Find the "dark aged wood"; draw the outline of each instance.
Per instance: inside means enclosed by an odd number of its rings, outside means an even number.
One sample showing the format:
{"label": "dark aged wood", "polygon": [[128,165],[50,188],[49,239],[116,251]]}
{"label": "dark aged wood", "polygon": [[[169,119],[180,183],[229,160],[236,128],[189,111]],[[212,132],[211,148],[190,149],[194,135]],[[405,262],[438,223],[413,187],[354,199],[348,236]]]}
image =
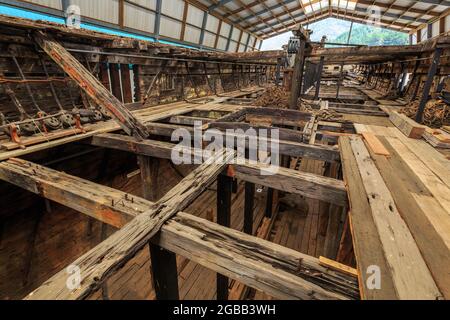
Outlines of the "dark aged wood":
{"label": "dark aged wood", "polygon": [[[151,267],[153,286],[158,300],[179,300],[178,277],[176,258],[174,253],[167,251],[155,244],[149,243],[149,247],[151,262]],[[158,158],[143,156],[138,156],[140,171],[141,171],[142,187],[143,194],[146,199],[152,201],[158,201],[158,191],[159,187],[158,182],[158,177],[160,161]]]}
{"label": "dark aged wood", "polygon": [[[270,187],[274,189],[304,196],[310,198],[324,201],[343,206],[347,204],[347,195],[345,186],[343,182],[339,180],[290,169],[279,167],[272,174],[265,165],[258,164],[252,164],[248,162],[242,165],[238,165],[234,166],[237,178],[246,181]],[[265,169],[268,172],[264,173]]]}
{"label": "dark aged wood", "polygon": [[[109,134],[99,134],[93,137],[92,136],[91,144],[101,147],[106,147],[114,149],[133,151],[138,153],[149,152],[150,156],[155,156],[153,148],[154,143],[160,147],[157,147],[158,152],[168,152],[168,145],[157,141],[149,140],[142,141],[121,135]],[[280,140],[280,141],[273,142],[279,145],[279,154],[286,155],[293,157],[301,157],[332,162],[339,162],[340,158],[339,151],[334,147],[322,145],[312,145],[300,142],[284,141]],[[174,127],[163,124],[152,124],[153,129],[150,131],[163,135],[166,133],[173,132]],[[226,136],[236,139],[246,139],[248,144],[248,140],[245,135],[230,133]],[[267,143],[268,151],[272,151],[272,140],[270,139],[260,138],[260,143],[263,142]],[[168,158],[165,156],[161,158]]]}
{"label": "dark aged wood", "polygon": [[[266,292],[274,297],[282,299],[315,298],[345,299],[358,297],[356,280],[321,267],[317,259],[266,241],[254,238],[185,213],[179,212],[176,216],[168,221],[161,229],[161,233],[153,239],[154,243],[168,250],[184,256],[213,270],[224,274],[244,284]],[[154,204],[147,200],[129,195],[121,191],[103,186],[22,160],[13,159],[0,164],[2,178],[41,195],[88,215],[93,211],[99,212],[99,208],[107,208],[110,221],[122,221],[113,225],[121,228],[130,220],[146,211]],[[34,297],[48,299],[62,297],[50,294],[46,296]],[[101,219],[102,215],[98,214],[94,218]],[[310,294],[312,287],[315,294]],[[69,193],[74,196],[66,197]]]}
{"label": "dark aged wood", "polygon": [[160,229],[164,223],[178,212],[186,207],[204,191],[216,178],[228,161],[234,157],[234,152],[223,149],[211,159],[211,163],[205,163],[192,172],[162,198],[146,211],[135,218],[120,230],[103,242],[76,260],[73,264],[79,266],[84,279],[77,290],[69,290],[66,285],[67,273],[63,269],[27,297],[34,299],[81,299],[86,298],[101,286],[104,281],[115,271],[119,269],[141,249]]}
{"label": "dark aged wood", "polygon": [[[266,130],[270,136],[270,130],[274,129],[273,127],[253,125],[247,123],[237,122],[213,122],[208,125],[208,128],[214,129],[218,129],[222,131],[226,131],[228,129],[238,130],[242,130],[245,132],[250,129],[255,129],[259,136],[260,130]],[[295,142],[299,142],[299,143],[303,142],[303,133],[299,131],[290,129],[281,128],[277,128],[280,140],[290,141]]]}
{"label": "dark aged wood", "polygon": [[250,182],[245,182],[245,194],[244,215],[244,231],[246,234],[253,235],[253,214],[254,208],[255,188],[255,184]]}
{"label": "dark aged wood", "polygon": [[127,110],[123,104],[110,92],[75,58],[61,45],[47,36],[47,35],[41,32],[34,32],[34,38],[37,43],[89,96],[99,105],[105,107],[113,116],[118,123],[128,134],[141,138],[145,138],[149,135],[148,131],[144,125],[140,123],[131,112]]}
{"label": "dark aged wood", "polygon": [[[298,171],[280,167],[276,168],[269,167],[260,163],[253,163],[240,159],[237,164],[232,165],[235,169],[236,178],[246,181],[263,185],[278,190],[301,195],[312,198],[340,205],[345,205],[347,201],[347,197],[345,187],[342,181],[313,174]],[[92,138],[91,144],[97,146],[131,152],[143,155],[166,159],[171,159],[173,149],[175,145],[171,143],[149,140],[137,141],[133,138],[122,135],[112,134],[102,134]],[[185,149],[186,153],[192,155],[201,155],[202,150],[196,149]]]}
{"label": "dark aged wood", "polygon": [[274,193],[274,189],[270,187],[268,187],[267,190],[267,195],[265,213],[265,217],[270,219],[273,215],[273,207]]}
{"label": "dark aged wood", "polygon": [[[222,174],[218,176],[217,183],[217,223],[222,226],[230,228],[231,223],[231,202],[233,182],[233,178],[227,176]],[[228,300],[228,291],[229,282],[228,277],[221,274],[217,274],[217,300],[221,301],[224,300]]]}
{"label": "dark aged wood", "polygon": [[294,68],[294,72],[292,78],[292,83],[289,104],[289,108],[294,110],[298,108],[298,99],[300,95],[301,91],[302,84],[303,78],[303,74],[305,59],[305,40],[302,39],[300,42],[300,47],[298,48],[298,52],[296,56]]}

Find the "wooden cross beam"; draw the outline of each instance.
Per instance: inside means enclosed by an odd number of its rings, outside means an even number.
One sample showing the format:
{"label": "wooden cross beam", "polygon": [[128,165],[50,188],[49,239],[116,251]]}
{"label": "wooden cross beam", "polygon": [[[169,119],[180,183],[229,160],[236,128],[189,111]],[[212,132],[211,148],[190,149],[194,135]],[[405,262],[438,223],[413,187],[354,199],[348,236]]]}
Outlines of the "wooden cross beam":
{"label": "wooden cross beam", "polygon": [[[161,227],[160,232],[152,241],[163,248],[181,255],[214,271],[221,273],[246,285],[262,291],[276,298],[285,299],[357,299],[359,295],[356,279],[320,266],[318,259],[261,239],[253,237],[179,211]],[[127,223],[140,216],[155,204],[147,200],[104,186],[23,160],[11,159],[0,164],[0,178],[39,195],[119,228],[126,227]],[[68,276],[63,270],[28,296],[27,299],[80,299],[88,297],[109,274],[97,273],[97,281],[83,272],[83,281],[81,289],[71,292],[66,288],[64,278]],[[81,257],[76,263],[86,261],[86,257],[99,250],[103,251],[112,244],[109,239]],[[104,251],[102,266],[110,265],[118,262],[109,260],[111,256]],[[116,246],[122,247],[121,241]],[[100,261],[94,259],[92,263]],[[131,253],[127,259],[132,257]]]}
{"label": "wooden cross beam", "polygon": [[[269,167],[260,163],[253,164],[247,161],[243,161],[232,165],[235,169],[235,177],[241,180],[258,184],[279,190],[304,196],[343,206],[347,205],[347,195],[345,186],[343,182],[339,180],[309,173],[289,169],[280,167],[273,174],[267,175],[262,172],[268,172]],[[176,144],[151,140],[138,141],[134,138],[116,134],[100,134],[92,138],[91,144],[95,146],[115,149],[158,158],[167,159],[171,159],[172,151]],[[202,151],[197,149],[186,149],[186,152],[192,155],[202,155]]]}
{"label": "wooden cross beam", "polygon": [[162,198],[144,212],[133,219],[120,230],[72,263],[80,268],[83,280],[78,289],[71,290],[66,287],[67,273],[63,270],[59,272],[29,296],[29,298],[46,299],[81,299],[86,298],[101,286],[111,274],[122,267],[159,232],[164,223],[186,207],[193,201],[214,181],[230,159],[234,158],[234,153],[226,149],[222,149],[213,156],[210,161],[200,166],[185,178]]}
{"label": "wooden cross beam", "polygon": [[126,132],[130,135],[143,139],[149,136],[147,128],[125,107],[123,103],[116,98],[111,92],[104,87],[100,81],[96,78],[71,54],[60,44],[41,31],[34,32],[34,39],[39,46],[72,78],[89,97],[99,105],[105,107],[111,114],[116,121],[122,128]]}
{"label": "wooden cross beam", "polygon": [[[282,140],[277,141],[279,147],[278,154],[294,157],[301,157],[330,162],[340,162],[340,155],[336,147],[323,145],[312,145],[299,142],[295,142],[295,136],[284,130],[280,130],[280,138],[291,136],[292,141]],[[168,124],[152,123],[147,126],[151,134],[171,137],[173,131],[181,128],[179,126]],[[227,133],[226,136],[230,138],[241,139],[246,139],[246,136],[238,133]],[[259,142],[267,144],[269,151],[271,151],[272,139],[259,137]],[[184,128],[192,133],[194,133],[193,128]]]}

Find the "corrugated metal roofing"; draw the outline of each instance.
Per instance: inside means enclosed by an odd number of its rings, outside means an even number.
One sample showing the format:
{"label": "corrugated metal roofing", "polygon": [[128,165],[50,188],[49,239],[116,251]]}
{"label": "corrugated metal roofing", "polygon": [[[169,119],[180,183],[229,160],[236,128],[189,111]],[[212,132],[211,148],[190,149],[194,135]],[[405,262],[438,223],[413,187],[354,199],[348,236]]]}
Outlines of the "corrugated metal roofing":
{"label": "corrugated metal roofing", "polygon": [[408,32],[417,28],[423,24],[431,22],[450,10],[450,1],[432,0],[417,1],[407,0],[204,0],[200,2],[208,7],[210,11],[215,12],[253,34],[264,39],[293,29],[300,23],[306,25],[328,17],[332,17],[360,22],[371,21],[376,25],[399,31]]}

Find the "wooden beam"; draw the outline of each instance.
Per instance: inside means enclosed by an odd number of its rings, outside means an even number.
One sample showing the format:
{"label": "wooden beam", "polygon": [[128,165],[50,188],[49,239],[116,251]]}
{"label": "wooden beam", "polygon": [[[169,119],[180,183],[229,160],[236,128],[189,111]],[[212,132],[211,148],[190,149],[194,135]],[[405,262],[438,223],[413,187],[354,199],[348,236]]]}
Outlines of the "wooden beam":
{"label": "wooden beam", "polygon": [[[235,178],[273,188],[278,190],[301,195],[312,198],[340,205],[347,205],[347,197],[345,187],[342,181],[309,173],[279,167],[272,173],[273,168],[267,166],[260,163],[253,163],[246,161],[239,161],[233,166],[235,169]],[[91,143],[96,146],[115,149],[164,159],[171,159],[173,149],[175,145],[171,143],[150,140],[136,141],[134,138],[115,134],[102,134],[93,137]],[[189,148],[184,151],[192,155],[202,155],[202,150]]]}
{"label": "wooden beam", "polygon": [[303,74],[305,59],[305,45],[306,47],[305,39],[300,39],[300,45],[298,49],[298,53],[296,55],[294,70],[292,78],[292,83],[289,104],[289,108],[294,110],[298,108],[298,99],[302,90],[301,90],[303,79]]}
{"label": "wooden beam", "polygon": [[400,299],[420,299],[433,300],[442,299],[443,297],[436,284],[409,229],[400,214],[389,190],[369,153],[360,137],[349,137],[351,148],[354,155],[363,184],[366,197],[370,199],[370,206],[372,215],[381,243],[381,249],[386,259],[388,269],[396,291]]}
{"label": "wooden beam", "polygon": [[253,218],[254,206],[255,188],[255,184],[250,182],[245,182],[245,193],[244,214],[244,231],[246,234],[253,235]]}
{"label": "wooden beam", "polygon": [[[174,253],[167,251],[155,244],[149,243],[149,247],[151,262],[151,268],[153,284],[157,300],[179,300],[178,279],[176,256]],[[142,191],[145,198],[151,201],[157,201],[159,188],[158,181],[158,175],[160,160],[158,159],[145,156],[138,156],[142,182]]]}
{"label": "wooden beam", "polygon": [[[163,142],[148,140],[141,141],[133,138],[115,134],[99,134],[92,137],[90,144],[98,146],[105,147],[139,153],[151,156],[155,156],[163,158],[167,158],[167,156],[158,156],[154,154],[154,147],[157,147],[158,152],[165,152],[166,155],[169,147],[171,148],[174,146]],[[303,143],[288,141],[280,141],[272,142],[278,144],[280,154],[295,157],[301,157],[325,161],[332,162],[340,162],[340,153],[335,147],[322,145],[312,145]],[[162,135],[165,136],[170,133],[180,127],[154,123],[150,125],[152,134]],[[272,139],[260,138],[258,142],[267,144],[269,153],[271,151]],[[236,139],[246,139],[245,135],[228,133],[227,136]]]}
{"label": "wooden beam", "polygon": [[[265,292],[276,298],[293,299],[303,297],[309,300],[316,297],[338,299],[357,298],[357,287],[356,282],[339,273],[330,271],[320,266],[318,259],[300,253],[266,241],[252,237],[185,213],[180,212],[162,227],[161,233],[152,240],[161,247],[186,257],[214,271],[222,273],[249,286]],[[22,160],[12,159],[0,164],[0,178],[4,180],[85,214],[93,216],[92,212],[96,212],[95,219],[103,221],[121,221],[112,225],[122,227],[129,221],[146,211],[154,204],[147,200],[127,194],[123,192],[72,176]],[[45,287],[38,289],[35,294],[31,294],[28,299],[38,298],[55,299],[71,298],[63,293],[68,290],[61,284],[60,290],[46,290]]]}
{"label": "wooden beam", "polygon": [[388,107],[379,107],[389,115],[389,119],[406,137],[414,139],[421,139],[425,131],[426,127],[416,122],[405,115],[401,114],[394,110]]}
{"label": "wooden beam", "polygon": [[238,179],[273,188],[273,189],[304,196],[308,198],[316,199],[342,206],[347,206],[347,195],[345,185],[342,181],[305,172],[279,167],[271,174],[267,166],[260,164],[253,164],[247,161],[244,165],[234,165],[235,173]]}
{"label": "wooden beam", "polygon": [[121,78],[119,70],[120,70],[120,64],[118,64],[114,63],[109,65],[111,81],[111,87],[113,95],[119,100],[117,101],[123,102],[122,88],[121,85]]}
{"label": "wooden beam", "polygon": [[74,57],[60,44],[46,35],[43,31],[34,32],[34,39],[39,46],[79,85],[81,89],[85,91],[97,104],[104,107],[109,110],[113,117],[123,130],[129,134],[141,138],[145,138],[149,135],[146,128],[117,98],[113,95]]}
{"label": "wooden beam", "polygon": [[121,75],[121,79],[123,95],[123,101],[125,104],[133,102],[131,80],[130,76],[131,76],[130,70],[128,64],[122,64],[120,65]]}
{"label": "wooden beam", "polygon": [[[231,202],[232,194],[233,178],[223,175],[219,175],[217,182],[217,223],[222,226],[229,227],[231,226]],[[227,277],[218,273],[217,276],[217,300],[221,301],[228,300],[229,286],[229,281]]]}
{"label": "wooden beam", "polygon": [[73,264],[79,267],[83,276],[83,280],[78,289],[70,289],[66,287],[67,273],[63,269],[31,294],[30,298],[43,299],[47,298],[62,299],[82,299],[87,297],[98,289],[107,278],[122,266],[147,244],[149,240],[159,232],[163,224],[177,213],[185,208],[201,194],[217,177],[224,167],[226,163],[234,157],[234,153],[226,149],[222,149],[206,163],[200,166],[185,178],[162,198],[146,211],[135,218],[121,229],[106,240],[76,260]]}

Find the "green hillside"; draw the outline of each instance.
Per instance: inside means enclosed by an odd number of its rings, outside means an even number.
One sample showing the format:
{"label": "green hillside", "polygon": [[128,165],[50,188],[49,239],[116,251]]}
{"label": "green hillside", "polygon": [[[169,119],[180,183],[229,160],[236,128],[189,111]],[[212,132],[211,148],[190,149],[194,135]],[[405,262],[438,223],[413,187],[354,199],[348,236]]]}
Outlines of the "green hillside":
{"label": "green hillside", "polygon": [[[354,25],[350,41],[350,43],[367,45],[371,46],[376,45],[407,45],[409,42],[407,34],[393,31],[386,29],[373,27],[373,26],[358,25]],[[334,42],[343,43],[347,42],[349,32],[347,31],[335,38]]]}

